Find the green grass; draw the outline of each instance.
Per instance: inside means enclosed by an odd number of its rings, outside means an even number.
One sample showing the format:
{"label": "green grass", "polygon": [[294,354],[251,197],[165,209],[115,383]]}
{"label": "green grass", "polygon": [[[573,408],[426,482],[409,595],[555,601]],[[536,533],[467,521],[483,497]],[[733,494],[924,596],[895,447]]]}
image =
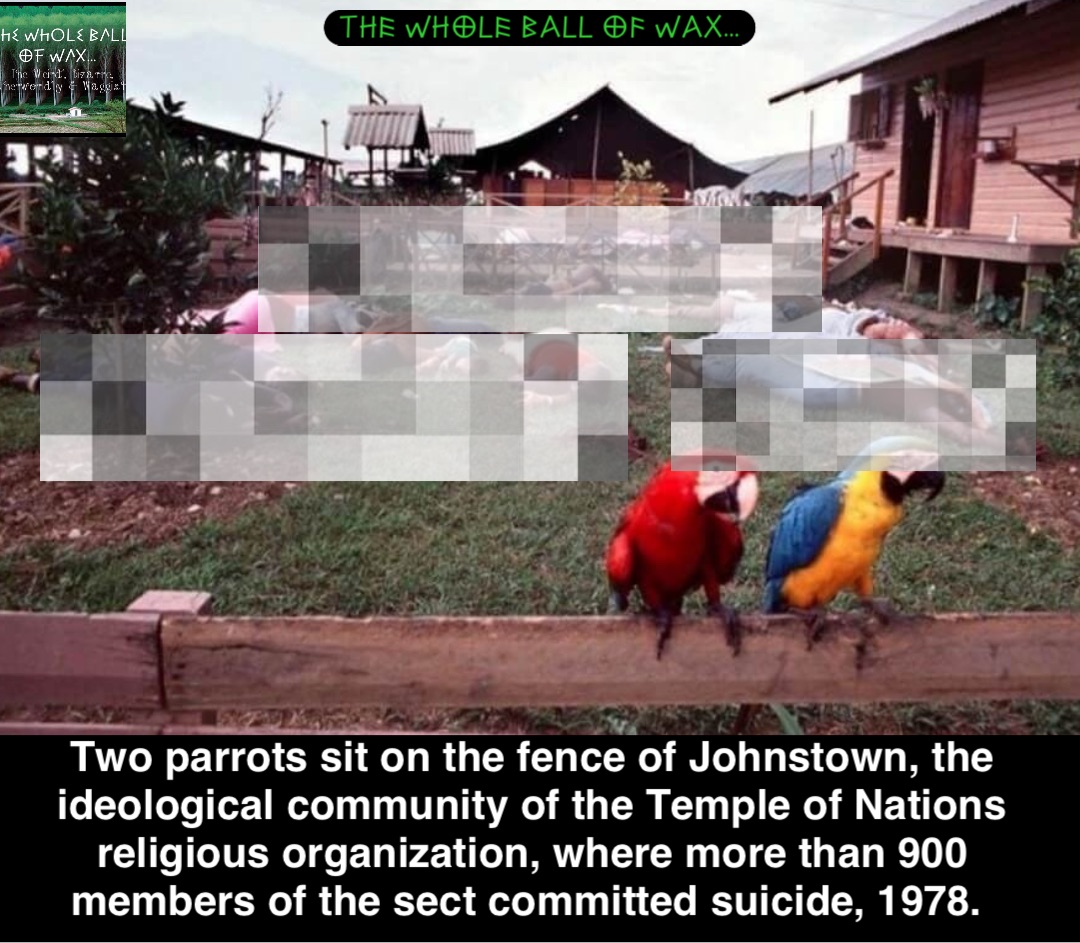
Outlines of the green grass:
{"label": "green grass", "polygon": [[[506,484],[450,483],[321,483],[292,492],[272,507],[258,507],[228,521],[203,521],[170,543],[148,549],[136,543],[84,552],[44,543],[0,556],[0,609],[107,611],[121,609],[144,588],[205,590],[213,594],[218,612],[260,614],[567,614],[604,612],[607,594],[601,559],[618,514],[655,466],[638,462],[628,483]],[[977,500],[964,476],[953,475],[940,499],[929,505],[913,502],[906,520],[888,542],[878,572],[878,590],[905,611],[1067,610],[1080,607],[1080,554],[1067,554],[1047,536],[1031,534],[1020,519]],[[1080,705],[1017,702],[1010,705],[797,707],[794,712],[803,731],[906,732],[982,731],[1080,732]],[[470,711],[439,715],[438,725],[543,731],[637,733],[714,733],[726,730],[734,716],[732,708],[612,708],[580,710]],[[666,381],[657,356],[636,353],[637,346],[657,344],[656,336],[636,335],[631,344],[631,423],[662,456],[669,442]],[[738,608],[759,608],[768,531],[800,475],[764,475],[759,510],[747,528],[747,551],[739,577],[728,598]],[[1040,430],[1058,448],[1080,453],[1079,391],[1064,393],[1045,386],[1039,390]],[[0,390],[0,455],[33,448],[38,437],[36,398]],[[0,350],[2,361],[25,366],[25,348]],[[757,729],[779,730],[777,719],[765,712]],[[702,600],[695,596],[687,611],[702,612]]]}
{"label": "green grass", "polygon": [[[39,441],[39,414],[38,399],[23,392],[0,386],[0,457],[36,449]],[[0,364],[26,372],[31,372],[31,366],[26,358],[33,345],[0,348]]]}

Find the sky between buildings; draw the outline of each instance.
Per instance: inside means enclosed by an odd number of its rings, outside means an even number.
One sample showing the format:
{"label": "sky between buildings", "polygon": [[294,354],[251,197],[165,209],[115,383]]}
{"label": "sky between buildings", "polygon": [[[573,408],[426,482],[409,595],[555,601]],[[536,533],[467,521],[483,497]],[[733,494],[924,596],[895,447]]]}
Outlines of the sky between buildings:
{"label": "sky between buildings", "polygon": [[[243,133],[257,134],[267,84],[284,92],[282,109],[268,140],[322,153],[324,117],[329,121],[329,156],[360,160],[365,154],[342,148],[348,105],[365,103],[368,82],[394,102],[422,104],[430,126],[474,127],[480,146],[514,136],[565,109],[607,83],[650,118],[722,163],[806,148],[813,109],[815,145],[843,141],[847,128],[847,97],[859,88],[857,78],[769,107],[768,97],[968,6],[973,0],[743,0],[728,7],[749,10],[758,25],[755,37],[744,47],[536,47],[335,47],[323,35],[324,18],[335,9],[385,10],[418,7],[427,10],[496,11],[513,5],[464,1],[351,5],[313,0],[128,0],[129,96],[144,104],[165,90],[186,103],[187,117]],[[624,13],[663,8],[663,4],[594,2],[575,7]],[[720,11],[725,7],[682,0],[678,9]]]}

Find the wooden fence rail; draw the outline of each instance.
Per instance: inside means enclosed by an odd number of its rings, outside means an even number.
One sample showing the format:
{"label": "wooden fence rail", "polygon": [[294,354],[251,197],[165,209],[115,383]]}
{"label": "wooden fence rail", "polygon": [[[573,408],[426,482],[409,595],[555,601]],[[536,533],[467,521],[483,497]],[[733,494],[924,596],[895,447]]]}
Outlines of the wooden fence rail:
{"label": "wooden fence rail", "polygon": [[808,651],[802,622],[786,616],[745,615],[747,633],[741,654],[734,658],[715,619],[680,619],[662,661],[654,657],[654,625],[645,617],[236,617],[208,615],[208,595],[150,593],[120,614],[0,613],[0,707],[56,705],[145,709],[155,733],[206,724],[205,712],[218,710],[381,706],[399,708],[624,705],[708,705],[771,701],[792,703],[933,702],[986,699],[1080,699],[1080,613],[950,614],[916,618],[875,630],[862,658],[857,658],[863,616],[837,617],[824,639]]}

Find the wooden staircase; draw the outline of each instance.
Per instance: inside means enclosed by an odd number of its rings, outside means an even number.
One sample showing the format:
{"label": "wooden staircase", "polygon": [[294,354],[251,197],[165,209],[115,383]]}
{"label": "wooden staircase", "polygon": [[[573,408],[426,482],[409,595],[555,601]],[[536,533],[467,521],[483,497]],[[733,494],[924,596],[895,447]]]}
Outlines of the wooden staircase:
{"label": "wooden staircase", "polygon": [[[884,181],[895,173],[891,168],[856,189],[850,187],[858,172],[842,180],[840,200],[823,212],[822,278],[823,290],[827,291],[847,281],[866,268],[880,256],[884,193]],[[872,230],[861,229],[851,226],[849,217],[853,198],[875,187],[875,207]]]}

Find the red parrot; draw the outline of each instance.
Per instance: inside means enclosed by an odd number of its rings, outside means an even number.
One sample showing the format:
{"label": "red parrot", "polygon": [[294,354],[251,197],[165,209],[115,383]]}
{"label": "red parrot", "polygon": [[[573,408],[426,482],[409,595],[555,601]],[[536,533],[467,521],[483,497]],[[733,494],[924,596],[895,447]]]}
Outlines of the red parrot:
{"label": "red parrot", "polygon": [[737,655],[741,641],[736,611],[720,603],[720,587],[732,579],[744,553],[740,525],[752,514],[758,498],[757,472],[746,469],[746,461],[725,453],[709,453],[690,459],[668,462],[655,473],[621,517],[606,554],[606,566],[611,592],[611,612],[623,612],[628,608],[630,591],[637,585],[644,603],[658,622],[657,659],[661,656],[675,617],[681,613],[684,596],[703,586],[710,613],[724,620],[728,641]]}

